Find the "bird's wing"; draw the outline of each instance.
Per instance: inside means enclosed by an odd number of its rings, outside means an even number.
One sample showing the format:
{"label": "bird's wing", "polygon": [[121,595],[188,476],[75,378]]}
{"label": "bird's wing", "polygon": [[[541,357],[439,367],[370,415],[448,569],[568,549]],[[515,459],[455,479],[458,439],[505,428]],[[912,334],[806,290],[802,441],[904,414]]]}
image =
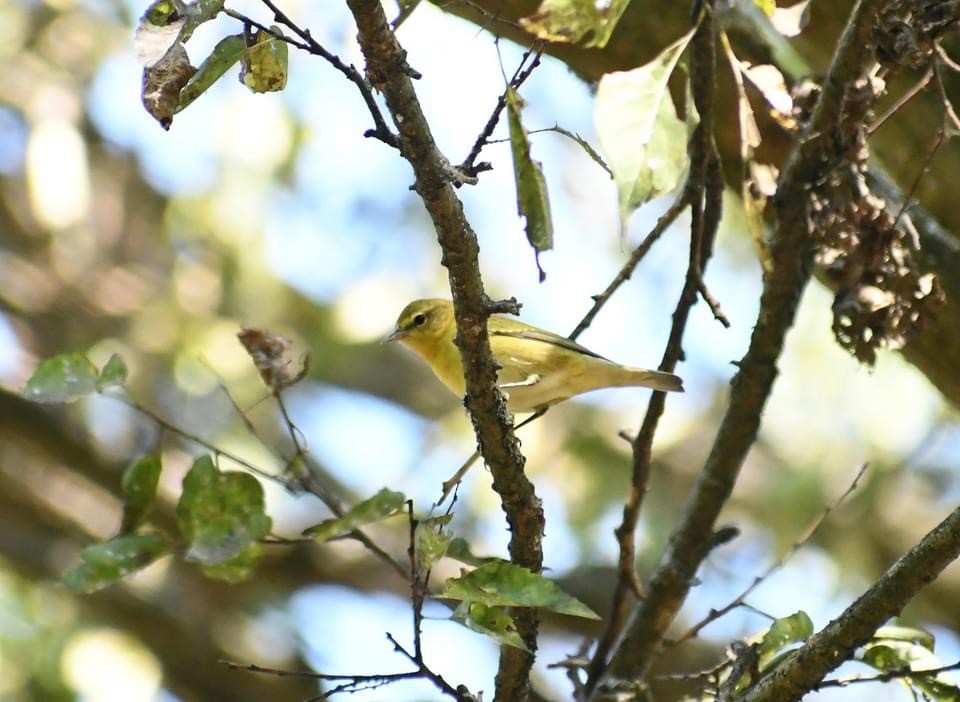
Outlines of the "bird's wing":
{"label": "bird's wing", "polygon": [[537,328],[518,321],[500,317],[490,317],[488,325],[489,333],[493,336],[504,336],[546,343],[588,356],[604,360],[609,360],[567,338],[542,329]]}

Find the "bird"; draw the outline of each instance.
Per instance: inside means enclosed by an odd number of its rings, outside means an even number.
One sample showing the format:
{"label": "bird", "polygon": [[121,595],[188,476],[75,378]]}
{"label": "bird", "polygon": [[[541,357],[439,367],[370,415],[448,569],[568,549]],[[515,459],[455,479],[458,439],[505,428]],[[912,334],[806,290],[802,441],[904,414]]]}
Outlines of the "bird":
{"label": "bird", "polygon": [[[637,386],[662,391],[684,392],[682,378],[667,372],[624,366],[607,359],[567,338],[511,318],[493,315],[488,318],[489,341],[493,355],[500,366],[498,380],[509,410],[516,413],[540,412],[570,397],[602,388]],[[460,352],[454,342],[456,327],[452,301],[447,299],[429,298],[411,301],[400,313],[394,329],[382,342],[397,342],[418,354],[447,388],[460,397],[466,392]]]}

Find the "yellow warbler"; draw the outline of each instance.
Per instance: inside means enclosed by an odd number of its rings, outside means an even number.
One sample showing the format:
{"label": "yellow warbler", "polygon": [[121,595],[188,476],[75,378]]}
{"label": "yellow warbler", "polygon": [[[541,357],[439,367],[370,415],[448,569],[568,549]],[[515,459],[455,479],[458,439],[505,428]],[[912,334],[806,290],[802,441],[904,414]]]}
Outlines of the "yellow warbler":
{"label": "yellow warbler", "polygon": [[[490,344],[494,355],[501,366],[499,373],[500,386],[507,398],[507,407],[514,412],[529,412],[541,410],[575,395],[606,387],[640,386],[666,391],[683,391],[681,377],[664,372],[623,366],[604,358],[569,339],[510,318],[491,316],[488,322]],[[452,301],[443,299],[421,299],[409,303],[400,314],[395,329],[383,342],[398,341],[421,356],[445,385],[457,395],[464,396],[465,388],[460,353],[454,343],[456,331]]]}

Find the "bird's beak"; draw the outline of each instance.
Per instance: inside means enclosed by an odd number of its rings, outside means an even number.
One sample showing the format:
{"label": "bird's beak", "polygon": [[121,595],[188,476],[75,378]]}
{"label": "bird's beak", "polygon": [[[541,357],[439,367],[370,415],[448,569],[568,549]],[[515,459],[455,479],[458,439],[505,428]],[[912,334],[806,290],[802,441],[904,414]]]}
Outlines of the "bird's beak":
{"label": "bird's beak", "polygon": [[392,332],[388,335],[382,339],[381,344],[385,344],[402,339],[404,337],[408,334],[408,330],[401,329],[397,328]]}

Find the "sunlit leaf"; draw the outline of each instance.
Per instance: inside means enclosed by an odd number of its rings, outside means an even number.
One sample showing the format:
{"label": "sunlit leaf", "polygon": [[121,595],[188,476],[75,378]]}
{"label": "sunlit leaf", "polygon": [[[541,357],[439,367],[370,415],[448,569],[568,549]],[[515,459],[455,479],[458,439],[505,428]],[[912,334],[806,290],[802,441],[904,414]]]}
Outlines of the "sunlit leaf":
{"label": "sunlit leaf", "polygon": [[197,459],[183,481],[183,489],[177,508],[178,525],[187,544],[186,559],[203,564],[208,575],[233,580],[239,580],[249,575],[262,550],[259,540],[270,532],[271,518],[265,514],[263,488],[253,475],[237,472],[219,472],[209,455]]}
{"label": "sunlit leaf", "polygon": [[100,371],[96,383],[96,390],[101,391],[113,387],[121,387],[125,385],[128,375],[128,370],[126,365],[122,358],[117,354],[112,354],[106,363]]}
{"label": "sunlit leaf", "polygon": [[27,381],[23,395],[30,400],[42,403],[62,403],[73,402],[97,390],[97,369],[86,357],[78,353],[65,353],[53,357],[42,362]]}
{"label": "sunlit leaf", "polygon": [[[890,638],[882,638],[880,630],[865,647],[859,657],[862,661],[882,672],[898,672],[908,670],[916,671],[916,675],[905,676],[899,679],[902,684],[915,688],[931,699],[946,702],[956,702],[960,697],[960,690],[949,673],[945,672],[924,675],[922,671],[945,667],[943,662],[932,653],[933,637],[926,632],[899,627],[891,627],[891,629],[901,629],[901,632],[887,632],[896,635]],[[919,634],[916,638],[910,634]],[[904,638],[896,638],[902,634]]]}
{"label": "sunlit leaf", "polygon": [[158,483],[161,472],[161,458],[159,452],[152,452],[143,456],[128,467],[124,473],[121,484],[125,499],[121,529],[121,533],[128,533],[136,529],[142,524],[152,507],[155,500]]}
{"label": "sunlit leaf", "polygon": [[246,44],[243,35],[232,35],[224,38],[218,43],[181,90],[176,110],[178,112],[184,109],[208,89],[235,64],[240,60],[246,50]]}
{"label": "sunlit leaf", "polygon": [[502,560],[495,560],[457,578],[451,578],[446,582],[440,597],[479,603],[489,606],[510,606],[537,607],[564,614],[592,619],[600,619],[591,609],[575,598],[565,593],[553,582],[524,568]]}
{"label": "sunlit leaf", "polygon": [[[254,34],[253,43],[242,57],[241,81],[252,91],[258,93],[283,90],[286,85],[288,70],[288,44],[268,32],[260,30]],[[274,26],[270,29],[277,34],[283,34],[278,26]]]}
{"label": "sunlit leaf", "polygon": [[882,626],[874,633],[873,640],[885,639],[910,642],[921,646],[932,652],[935,646],[935,639],[932,634],[924,630],[912,627],[907,627],[894,625]]}
{"label": "sunlit leaf", "polygon": [[129,534],[83,548],[81,555],[82,563],[69,571],[62,578],[63,583],[75,592],[90,593],[107,586],[119,579],[144,567],[170,552],[172,545],[167,537],[159,533]]}
{"label": "sunlit leaf", "polygon": [[442,528],[448,524],[451,519],[450,514],[439,517],[428,518],[419,521],[415,530],[414,541],[415,552],[418,564],[423,570],[430,570],[436,562],[444,556],[451,541],[452,537],[448,532],[443,532]]}
{"label": "sunlit leaf", "polygon": [[185,49],[182,44],[176,43],[154,66],[144,69],[141,91],[141,101],[148,113],[155,118],[164,129],[169,129],[179,105],[180,93],[193,75],[196,69],[191,65]]}
{"label": "sunlit leaf", "polygon": [[677,186],[687,169],[687,124],[678,118],[668,87],[668,81],[693,34],[693,30],[668,47],[652,61],[633,70],[606,74],[599,82],[595,103],[595,122],[601,145],[618,186],[621,222],[625,223],[630,213],[652,198],[670,191]]}
{"label": "sunlit leaf", "polygon": [[509,130],[517,195],[518,213],[525,218],[525,227],[527,239],[535,251],[541,283],[546,275],[539,263],[539,253],[553,247],[553,226],[546,183],[540,163],[531,158],[529,137],[521,122],[522,100],[513,88],[509,87],[506,94]]}
{"label": "sunlit leaf", "polygon": [[462,601],[451,615],[451,619],[478,633],[491,637],[499,643],[530,651],[517,631],[515,622],[508,612],[502,607],[490,607],[481,603]]}
{"label": "sunlit leaf", "polygon": [[804,641],[813,634],[813,623],[809,616],[803,611],[799,611],[789,616],[777,619],[763,636],[759,644],[760,663],[764,664],[775,654],[788,645]]}
{"label": "sunlit leaf", "polygon": [[349,534],[361,526],[378,521],[396,514],[402,507],[406,499],[403,493],[397,492],[384,488],[372,497],[359,503],[339,518],[329,519],[305,530],[304,534],[309,536],[318,542],[322,542]]}
{"label": "sunlit leaf", "polygon": [[554,42],[579,43],[586,47],[602,48],[606,45],[623,13],[631,0],[613,0],[601,3],[594,0],[542,0],[535,14],[520,19],[521,25],[529,32],[541,39]]}

